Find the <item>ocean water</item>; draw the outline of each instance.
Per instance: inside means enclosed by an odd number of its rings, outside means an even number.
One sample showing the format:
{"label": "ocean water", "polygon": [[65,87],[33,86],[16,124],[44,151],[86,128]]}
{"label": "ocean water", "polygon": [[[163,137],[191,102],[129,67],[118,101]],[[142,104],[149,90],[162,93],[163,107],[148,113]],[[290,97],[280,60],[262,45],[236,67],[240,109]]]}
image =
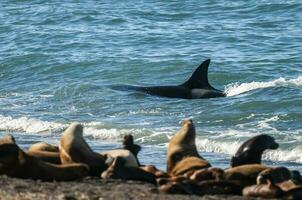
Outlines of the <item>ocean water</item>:
{"label": "ocean water", "polygon": [[[264,133],[273,136],[280,145],[279,150],[267,151],[264,156],[265,163],[272,165],[282,165],[302,171],[302,2],[298,0],[282,1],[278,0],[199,1],[195,0],[183,1],[134,1],[62,0],[58,1],[32,0],[21,1],[11,0],[1,0],[0,5],[0,135],[13,134],[21,147],[25,148],[37,141],[46,141],[56,145],[63,130],[72,122],[80,122],[85,126],[84,133],[86,139],[96,152],[119,147],[124,134],[133,134],[136,140],[143,148],[139,158],[143,164],[154,164],[165,170],[166,147],[170,137],[179,129],[181,120],[187,118],[193,119],[197,132],[197,144],[200,154],[210,161],[213,166],[228,167],[230,158],[242,142],[253,136]],[[111,85],[117,84],[140,85],[175,85],[184,82],[201,62],[210,57],[209,81],[215,88],[223,90],[227,93],[227,98],[185,100],[164,98],[133,92],[110,90]]]}

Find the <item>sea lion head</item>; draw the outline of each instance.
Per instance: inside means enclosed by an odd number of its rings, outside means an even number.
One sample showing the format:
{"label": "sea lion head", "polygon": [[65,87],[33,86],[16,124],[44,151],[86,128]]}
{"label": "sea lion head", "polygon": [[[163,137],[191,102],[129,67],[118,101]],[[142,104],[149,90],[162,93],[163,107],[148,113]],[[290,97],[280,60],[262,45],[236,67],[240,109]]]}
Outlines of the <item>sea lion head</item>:
{"label": "sea lion head", "polygon": [[[210,167],[209,163],[204,160],[198,153],[197,148],[195,142],[196,133],[195,131],[195,127],[191,119],[188,120],[183,120],[182,124],[182,128],[171,138],[168,146],[167,155],[167,172],[170,174],[174,167],[175,168],[178,163],[184,163],[178,166],[177,167],[177,171],[182,173],[186,172],[192,168],[197,169],[204,165],[206,167]],[[187,162],[190,160],[195,161],[191,163]],[[185,160],[189,159],[188,161]]]}
{"label": "sea lion head", "polygon": [[274,138],[268,135],[264,134],[262,134],[254,137],[248,140],[241,145],[231,160],[231,166],[233,167],[246,164],[260,164],[261,162],[261,158],[264,151],[268,149],[277,149],[279,146],[279,144],[275,142]]}

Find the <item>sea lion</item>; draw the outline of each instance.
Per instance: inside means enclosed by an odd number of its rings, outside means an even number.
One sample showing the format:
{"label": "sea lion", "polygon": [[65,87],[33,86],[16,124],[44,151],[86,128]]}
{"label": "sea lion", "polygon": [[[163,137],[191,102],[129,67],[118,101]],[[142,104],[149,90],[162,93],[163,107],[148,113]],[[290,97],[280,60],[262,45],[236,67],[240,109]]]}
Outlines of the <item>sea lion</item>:
{"label": "sea lion", "polygon": [[261,163],[261,159],[263,152],[267,149],[276,149],[280,146],[275,142],[274,138],[268,135],[262,134],[264,135],[259,135],[252,138],[243,143],[239,148],[234,156],[232,157],[231,162],[231,166],[234,167],[246,164],[259,164]]}
{"label": "sea lion", "polygon": [[145,87],[126,85],[116,85],[109,88],[122,91],[128,90],[132,90],[157,96],[172,98],[194,99],[203,98],[209,98],[224,97],[227,95],[223,91],[216,89],[209,84],[208,79],[208,68],[210,63],[210,59],[207,59],[199,65],[199,66],[193,73],[189,79],[184,83],[179,85],[165,86],[157,86]]}
{"label": "sea lion", "polygon": [[54,152],[58,152],[59,154],[59,147],[55,145],[50,144],[45,142],[37,142],[39,143],[35,143],[31,145],[28,149],[28,151],[41,151]]}
{"label": "sea lion", "polygon": [[270,183],[275,184],[283,182],[291,179],[292,178],[292,174],[291,171],[284,167],[278,167],[274,168],[271,168],[261,171],[257,177],[257,184],[266,184]]}
{"label": "sea lion", "polygon": [[49,162],[55,164],[61,164],[59,150],[58,146],[52,145],[45,142],[39,142],[30,146],[28,150],[26,152],[27,154],[38,158],[46,162]]}
{"label": "sea lion", "polygon": [[198,182],[198,183],[187,178],[183,177],[177,181],[173,181],[173,180],[167,182],[163,184],[159,182],[159,190],[166,193],[173,194],[191,194],[203,196],[204,195],[219,195],[223,194],[228,195],[226,194],[233,195],[241,195],[242,187],[241,185],[235,182],[222,180],[220,181],[211,180]]}
{"label": "sea lion", "polygon": [[247,186],[256,184],[256,180],[259,173],[265,170],[271,168],[269,167],[264,165],[258,164],[250,164],[248,165],[243,165],[231,168],[225,169],[224,172],[224,178],[225,180],[236,181],[240,182],[242,186]]}
{"label": "sea lion", "polygon": [[223,180],[224,176],[224,171],[222,169],[218,168],[208,168],[206,169],[202,169],[195,171],[194,172],[191,176],[190,174],[190,178],[192,181],[199,182],[209,180],[214,180],[218,181]]}
{"label": "sea lion", "polygon": [[113,163],[108,167],[109,168],[100,175],[104,179],[115,179],[130,180],[134,180],[147,182],[152,183],[156,183],[156,176],[153,174],[142,169],[138,167],[129,167],[125,166],[126,161],[123,158],[119,157],[115,157]]}
{"label": "sea lion", "polygon": [[107,159],[111,157],[112,158],[120,157],[124,159],[125,161],[125,166],[134,167],[139,167],[139,162],[138,164],[137,160],[133,154],[129,150],[123,149],[114,149],[116,150],[111,150],[99,153],[102,155],[107,158]]}
{"label": "sea lion", "polygon": [[48,163],[27,154],[19,148],[17,144],[12,140],[8,142],[7,138],[5,138],[6,141],[3,144],[3,139],[0,143],[0,175],[4,174],[11,177],[21,178],[28,179],[39,179],[45,181],[54,181],[52,180],[61,181],[71,181],[83,178],[88,174],[89,168],[86,164],[77,164],[57,165]]}
{"label": "sea lion", "polygon": [[139,151],[141,150],[141,146],[136,144],[134,144],[134,140],[132,135],[125,135],[123,139],[123,149],[129,150],[135,157],[137,161],[138,164],[140,165],[139,161],[137,156],[138,156]]}
{"label": "sea lion", "polygon": [[141,169],[147,172],[154,174],[156,177],[157,178],[169,177],[169,175],[165,172],[162,171],[158,169],[153,165],[146,165],[144,166],[140,166]]}
{"label": "sea lion", "polygon": [[194,126],[192,120],[184,120],[182,123],[182,127],[170,140],[167,151],[167,170],[168,174],[173,175],[180,175],[185,173],[191,170],[196,170],[210,167],[211,166],[208,161],[207,161],[199,155],[196,147],[195,140],[196,135]]}
{"label": "sea lion", "polygon": [[92,176],[97,176],[99,177],[102,172],[108,168],[105,162],[106,158],[102,155],[94,152],[89,146],[86,142],[83,137],[83,126],[77,123],[73,123],[64,131],[61,137],[59,146],[60,154],[60,159],[63,164],[75,162],[83,163],[87,164],[90,168],[89,174]]}
{"label": "sea lion", "polygon": [[15,144],[15,138],[11,135],[5,135],[4,137],[0,139],[0,145],[5,144]]}
{"label": "sea lion", "polygon": [[27,155],[30,155],[46,162],[52,163],[55,164],[61,164],[60,156],[59,152],[55,152],[41,151],[26,151]]}
{"label": "sea lion", "polygon": [[250,197],[254,197],[271,198],[279,198],[283,196],[284,194],[284,192],[277,186],[270,183],[268,184],[264,184],[248,186],[244,188],[242,192],[243,196]]}

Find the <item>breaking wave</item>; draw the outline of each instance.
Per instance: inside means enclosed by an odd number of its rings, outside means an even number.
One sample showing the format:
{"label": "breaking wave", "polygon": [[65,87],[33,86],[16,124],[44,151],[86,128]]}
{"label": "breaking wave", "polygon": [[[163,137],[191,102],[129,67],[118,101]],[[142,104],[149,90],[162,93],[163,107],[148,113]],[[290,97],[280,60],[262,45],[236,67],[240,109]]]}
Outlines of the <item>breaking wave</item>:
{"label": "breaking wave", "polygon": [[280,86],[296,86],[301,87],[302,85],[302,76],[298,76],[300,77],[294,79],[290,79],[286,80],[286,79],[281,77],[281,78],[272,81],[266,82],[260,82],[240,83],[234,83],[227,85],[225,89],[225,94],[226,92],[227,96],[233,96],[247,92],[252,90],[266,88]]}

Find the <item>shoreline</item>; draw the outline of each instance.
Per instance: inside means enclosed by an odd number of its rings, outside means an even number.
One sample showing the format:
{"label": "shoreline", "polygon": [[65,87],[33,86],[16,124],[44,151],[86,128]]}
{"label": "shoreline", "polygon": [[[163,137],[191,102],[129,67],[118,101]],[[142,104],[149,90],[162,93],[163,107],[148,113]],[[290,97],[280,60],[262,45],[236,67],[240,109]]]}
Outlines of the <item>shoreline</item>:
{"label": "shoreline", "polygon": [[160,193],[155,185],[143,182],[136,181],[132,181],[112,180],[114,179],[106,180],[88,177],[80,181],[62,182],[44,182],[36,180],[12,178],[5,176],[0,176],[0,200],[11,200],[15,199],[22,200],[57,200],[103,200],[108,199],[112,200],[119,199],[140,200],[138,199],[159,200],[203,200],[259,200],[263,198],[249,198],[240,196],[224,195],[207,195],[203,196],[189,195],[176,195]]}

